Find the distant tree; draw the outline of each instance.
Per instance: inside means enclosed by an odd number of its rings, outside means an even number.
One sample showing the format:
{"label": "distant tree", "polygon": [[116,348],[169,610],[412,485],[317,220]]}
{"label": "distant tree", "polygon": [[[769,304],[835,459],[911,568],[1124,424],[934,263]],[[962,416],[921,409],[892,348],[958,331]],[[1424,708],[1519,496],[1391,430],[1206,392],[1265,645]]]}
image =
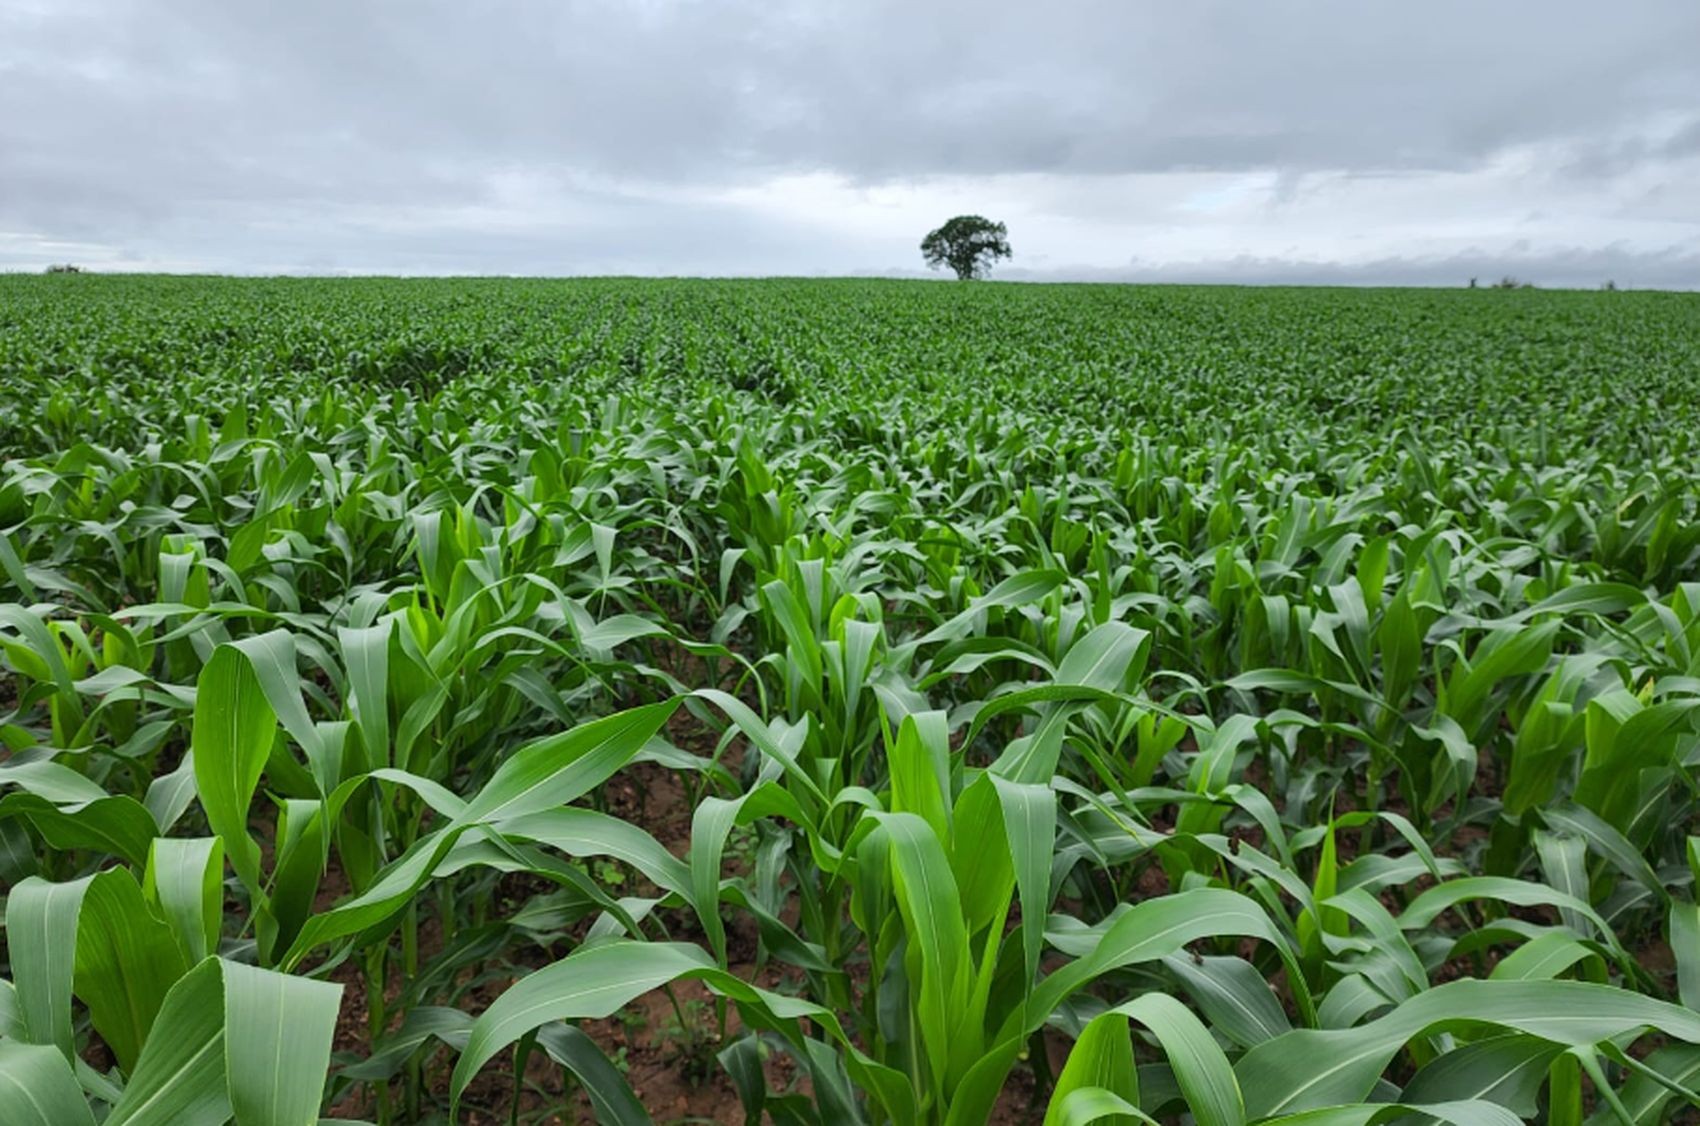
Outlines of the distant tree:
{"label": "distant tree", "polygon": [[60,274],[81,273],[81,268],[73,264],[65,263],[63,264],[52,264],[47,267],[45,272],[49,274]]}
{"label": "distant tree", "polygon": [[1478,279],[1475,277],[1471,277],[1468,284],[1468,288],[1473,289],[1478,289]]}
{"label": "distant tree", "polygon": [[959,280],[970,280],[986,277],[994,260],[1012,257],[1004,222],[995,223],[976,214],[954,217],[927,235],[921,245],[923,255],[930,269],[948,265],[956,274]]}
{"label": "distant tree", "polygon": [[1610,292],[1614,292],[1618,290],[1618,287],[1614,280],[1608,279],[1601,288],[1605,291]]}

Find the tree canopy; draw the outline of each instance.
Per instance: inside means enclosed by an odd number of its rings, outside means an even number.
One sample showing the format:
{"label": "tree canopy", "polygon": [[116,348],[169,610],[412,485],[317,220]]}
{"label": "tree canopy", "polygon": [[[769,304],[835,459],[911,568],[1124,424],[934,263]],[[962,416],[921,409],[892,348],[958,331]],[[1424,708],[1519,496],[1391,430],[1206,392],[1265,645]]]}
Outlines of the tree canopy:
{"label": "tree canopy", "polygon": [[948,265],[961,281],[985,277],[996,259],[1012,257],[1004,222],[995,222],[978,215],[965,215],[952,218],[926,236],[921,245],[923,255],[930,268]]}

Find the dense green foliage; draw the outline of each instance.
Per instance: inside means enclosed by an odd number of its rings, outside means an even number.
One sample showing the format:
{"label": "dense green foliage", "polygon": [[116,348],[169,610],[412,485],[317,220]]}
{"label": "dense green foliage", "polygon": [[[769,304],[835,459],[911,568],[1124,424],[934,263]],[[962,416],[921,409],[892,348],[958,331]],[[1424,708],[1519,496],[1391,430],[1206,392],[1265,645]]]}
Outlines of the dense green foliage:
{"label": "dense green foliage", "polygon": [[[1190,1116],[1196,1123],[1657,1122],[1700,1105],[1700,838],[1689,837],[1700,802],[1700,301],[1680,295],[980,286],[869,282],[255,280],[0,277],[0,861],[6,966],[0,985],[0,1122],[305,1123],[332,1110],[388,1121],[565,1113],[515,1077],[546,1056],[604,1122],[650,1120],[613,1059],[578,1026],[687,981],[715,996],[718,1060],[752,1122],[971,1124],[1033,1104],[1047,1124]],[[612,785],[683,778],[688,841],[618,813]]]}
{"label": "dense green foliage", "polygon": [[985,278],[997,260],[1011,258],[1012,250],[1008,242],[1006,225],[977,215],[963,215],[954,217],[925,236],[920,247],[925,262],[933,269],[948,265],[960,281]]}

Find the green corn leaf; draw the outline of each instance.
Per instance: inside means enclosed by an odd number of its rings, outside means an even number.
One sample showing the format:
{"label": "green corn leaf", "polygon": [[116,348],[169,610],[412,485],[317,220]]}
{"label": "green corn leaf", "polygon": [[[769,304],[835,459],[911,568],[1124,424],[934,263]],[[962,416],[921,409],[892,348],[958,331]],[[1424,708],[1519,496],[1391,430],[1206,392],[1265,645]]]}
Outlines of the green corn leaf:
{"label": "green corn leaf", "polygon": [[282,968],[290,969],[314,947],[376,927],[393,917],[426,884],[466,831],[483,822],[505,823],[565,806],[601,783],[633,759],[678,706],[678,700],[628,710],[583,724],[564,733],[528,744],[500,764],[484,788],[468,802],[447,826],[423,837],[379,874],[363,893],[305,921],[295,939],[277,961]]}
{"label": "green corn leaf", "polygon": [[1251,899],[1227,890],[1200,888],[1139,903],[1123,913],[1099,935],[1072,939],[1065,944],[1053,936],[1052,945],[1081,956],[1041,981],[1028,1007],[1031,1013],[1048,1014],[1077,989],[1110,970],[1159,959],[1176,953],[1189,943],[1202,938],[1226,936],[1260,938],[1272,944],[1287,964],[1291,981],[1303,981],[1284,939],[1270,922],[1267,914]]}
{"label": "green corn leaf", "polygon": [[1539,671],[1546,663],[1562,623],[1555,619],[1530,626],[1497,630],[1488,634],[1475,650],[1468,666],[1460,664],[1444,687],[1445,712],[1469,733],[1474,734],[1483,721],[1483,708],[1494,688],[1508,678]]}
{"label": "green corn leaf", "polygon": [[171,926],[153,913],[133,875],[126,869],[109,869],[92,878],[83,897],[75,947],[75,993],[89,1009],[91,1022],[126,1071],[133,1068],[169,990],[191,967]]}
{"label": "green corn leaf", "polygon": [[209,958],[177,982],[167,997],[129,1084],[107,1121],[115,1126],[220,1126],[233,1118],[241,1126],[305,1126],[316,1121],[342,987]]}
{"label": "green corn leaf", "polygon": [[6,902],[5,926],[12,977],[16,988],[16,1005],[24,1039],[31,1043],[56,1047],[67,1060],[73,1054],[71,1005],[79,918],[92,877],[64,883],[53,883],[32,876],[11,889]]}
{"label": "green corn leaf", "polygon": [[1005,818],[1001,794],[988,771],[964,787],[957,797],[952,818],[949,858],[963,912],[964,924],[971,935],[1002,920],[1016,877],[1009,830]]}
{"label": "green corn leaf", "polygon": [[606,1057],[591,1038],[576,1027],[565,1023],[554,1023],[542,1027],[537,1034],[537,1042],[553,1060],[560,1064],[576,1078],[591,1104],[596,1121],[607,1126],[650,1126],[652,1120],[635,1095],[625,1077]]}
{"label": "green corn leaf", "polygon": [[263,634],[231,642],[229,647],[246,659],[276,719],[303,750],[313,767],[322,787],[327,781],[325,755],[322,739],[307,710],[303,698],[302,680],[297,669],[296,641],[286,629],[276,629]]}
{"label": "green corn leaf", "polygon": [[155,819],[143,805],[127,795],[113,795],[83,804],[56,805],[31,793],[11,793],[0,799],[0,818],[20,816],[29,822],[55,850],[84,849],[117,857],[132,864],[142,865],[158,829]]}
{"label": "green corn leaf", "polygon": [[270,965],[295,937],[312,913],[314,897],[327,864],[330,841],[325,807],[321,802],[305,799],[285,799],[278,811],[276,851],[268,897],[256,908],[255,930],[259,943],[261,964]]}
{"label": "green corn leaf", "polygon": [[663,890],[688,895],[691,889],[691,869],[670,853],[651,835],[635,824],[594,810],[573,807],[548,810],[501,820],[495,826],[505,836],[543,844],[575,858],[610,856],[630,865]]}
{"label": "green corn leaf", "polygon": [[[1224,1053],[1198,1018],[1175,999],[1152,992],[1111,1009],[1087,1025],[1058,1081],[1046,1119],[1046,1125],[1075,1120],[1064,1106],[1076,1090],[1102,1089],[1136,1106],[1139,1101],[1128,1037],[1128,1019],[1136,1020],[1153,1034],[1165,1052],[1190,1112],[1200,1126],[1241,1126],[1246,1118],[1238,1083]],[[1086,1054],[1081,1066],[1071,1073],[1077,1052]]]}
{"label": "green corn leaf", "polygon": [[518,817],[571,803],[628,763],[678,708],[678,699],[631,709],[574,727],[569,731],[529,744],[505,760],[457,819],[464,823],[493,821]]}
{"label": "green corn leaf", "polygon": [[1469,1100],[1490,1102],[1503,1107],[1524,1120],[1534,1118],[1538,1111],[1537,1098],[1547,1079],[1549,1068],[1562,1052],[1562,1047],[1534,1038],[1509,1033],[1462,1045],[1439,1055],[1417,1071],[1401,1093],[1401,1099],[1415,1103]]}
{"label": "green corn leaf", "polygon": [[[1620,1100],[1633,1122],[1655,1122],[1670,1103],[1678,1099],[1692,1106],[1693,1102],[1678,1091],[1695,1092],[1700,1086],[1700,1046],[1678,1043],[1659,1048],[1647,1056],[1632,1072],[1620,1091]],[[1589,1126],[1618,1122],[1610,1108],[1602,1107],[1589,1120]],[[1621,1062],[1631,1057],[1619,1057]]]}
{"label": "green corn leaf", "polygon": [[584,949],[563,960],[530,975],[502,994],[475,1022],[454,1072],[450,1093],[456,1100],[472,1077],[491,1057],[530,1031],[550,1021],[606,1017],[640,995],[689,973],[715,968],[712,960],[697,948],[677,943],[613,943]]}
{"label": "green corn leaf", "polygon": [[696,807],[692,818],[689,880],[692,898],[712,951],[722,967],[726,964],[726,942],[725,929],[719,913],[721,872],[720,863],[725,841],[738,816],[743,800],[729,801],[710,796],[703,799]]}
{"label": "green corn leaf", "polygon": [[0,1118],[10,1126],[94,1126],[95,1119],[66,1057],[51,1046],[0,1039]]}
{"label": "green corn leaf", "polygon": [[391,761],[389,710],[389,654],[394,625],[392,620],[387,620],[359,629],[343,627],[338,630],[338,638],[349,681],[349,706],[353,714],[369,759],[376,765],[389,765]]}
{"label": "green corn leaf", "polygon": [[[1139,1106],[1139,1088],[1127,1015],[1113,1010],[1091,1020],[1072,1047],[1052,1091],[1043,1126],[1058,1126],[1063,1122],[1078,1121],[1084,1099],[1069,1101],[1076,1091],[1098,1090],[1117,1097],[1133,1108]],[[1120,1122],[1134,1121],[1134,1115],[1125,1115]],[[1065,1106],[1072,1106],[1072,1112],[1064,1110]],[[1105,1116],[1115,1123],[1116,1117]]]}
{"label": "green corn leaf", "polygon": [[229,1095],[235,1119],[241,1126],[304,1126],[317,1120],[341,994],[341,986],[289,976],[225,961],[222,965],[224,981],[225,1059]]}
{"label": "green corn leaf", "polygon": [[1604,986],[1564,981],[1460,981],[1437,987],[1402,1003],[1387,1015],[1355,1028],[1327,1031],[1298,1029],[1254,1047],[1234,1065],[1252,1116],[1270,1116],[1364,1100],[1389,1061],[1404,1043],[1431,1029],[1459,1022],[1475,1022],[1525,1034],[1563,1046],[1587,1046],[1650,1028],[1691,1043],[1700,1043],[1700,1016],[1675,1006]]}
{"label": "green corn leaf", "polygon": [[143,890],[172,928],[186,963],[192,966],[217,950],[223,912],[222,892],[223,848],[219,838],[158,838],[153,841],[145,873]]}
{"label": "green corn leaf", "polygon": [[237,874],[252,894],[260,892],[260,848],[250,837],[247,824],[249,807],[275,740],[277,720],[251,663],[233,647],[220,647],[198,677],[192,748],[196,787],[210,827],[219,836]]}
{"label": "green corn leaf", "polygon": [[1548,1119],[1552,1126],[1581,1126],[1584,1114],[1583,1090],[1581,1082],[1582,1074],[1578,1058],[1570,1053],[1562,1053],[1554,1057],[1548,1068]]}
{"label": "green corn leaf", "polygon": [[1022,915],[1021,931],[1024,966],[1023,985],[1034,982],[1043,945],[1044,918],[1050,907],[1051,865],[1056,829],[1056,794],[1046,786],[1024,785],[987,773],[986,777],[996,789],[1001,813],[1001,820],[1016,883]]}
{"label": "green corn leaf", "polygon": [[1540,819],[1557,832],[1571,834],[1585,842],[1589,849],[1606,860],[1622,874],[1631,879],[1661,902],[1669,902],[1669,894],[1665,884],[1654,871],[1640,851],[1617,829],[1608,824],[1592,811],[1571,803],[1554,803],[1540,809]]}
{"label": "green corn leaf", "polygon": [[892,787],[891,811],[912,813],[922,818],[942,842],[950,837],[951,804],[949,800],[949,745],[945,714],[937,710],[905,717],[900,726],[896,742],[889,746],[887,755]]}
{"label": "green corn leaf", "polygon": [[889,856],[897,906],[902,916],[915,969],[914,985],[918,992],[914,1010],[934,1078],[943,1090],[949,1059],[962,1043],[961,1017],[967,1004],[972,965],[960,896],[942,844],[925,821],[912,813],[877,814],[872,815],[890,842]]}
{"label": "green corn leaf", "polygon": [[1425,927],[1444,911],[1471,900],[1488,899],[1523,907],[1547,905],[1571,912],[1577,917],[1585,919],[1603,940],[1615,945],[1615,936],[1609,925],[1588,903],[1545,885],[1499,877],[1482,876],[1457,879],[1432,887],[1415,898],[1399,917],[1399,925],[1407,930]]}
{"label": "green corn leaf", "polygon": [[1128,1123],[1149,1123],[1156,1126],[1157,1120],[1144,1113],[1135,1103],[1107,1089],[1094,1087],[1080,1087],[1071,1090],[1063,1097],[1052,1104],[1053,1109],[1047,1112],[1046,1126],[1089,1126],[1096,1123],[1109,1123],[1113,1126],[1123,1126]]}
{"label": "green corn leaf", "polygon": [[1678,989],[1682,1004],[1693,1010],[1700,1011],[1700,905],[1678,901],[1671,904],[1668,922],[1668,939],[1676,965]]}
{"label": "green corn leaf", "polygon": [[1240,1046],[1248,1048],[1290,1030],[1290,1022],[1266,980],[1251,964],[1237,957],[1176,954],[1162,958],[1163,964],[1177,979],[1211,1022],[1212,1027]]}
{"label": "green corn leaf", "polygon": [[1578,941],[1560,932],[1549,932],[1535,937],[1504,957],[1495,966],[1489,977],[1498,980],[1542,980],[1556,977],[1577,963],[1594,956],[1593,951]]}
{"label": "green corn leaf", "polygon": [[1265,1120],[1265,1126],[1369,1126],[1414,1120],[1446,1123],[1452,1126],[1510,1126],[1521,1121],[1516,1115],[1495,1103],[1482,1100],[1451,1100],[1431,1103],[1411,1103],[1407,1102],[1358,1104],[1319,1109]]}
{"label": "green corn leaf", "polygon": [[[1536,831],[1533,840],[1546,883],[1573,900],[1585,903],[1589,898],[1588,880],[1585,865],[1586,845],[1579,837],[1561,836],[1543,831]],[[1584,916],[1573,908],[1560,907],[1560,915],[1566,925],[1579,934],[1587,934]]]}

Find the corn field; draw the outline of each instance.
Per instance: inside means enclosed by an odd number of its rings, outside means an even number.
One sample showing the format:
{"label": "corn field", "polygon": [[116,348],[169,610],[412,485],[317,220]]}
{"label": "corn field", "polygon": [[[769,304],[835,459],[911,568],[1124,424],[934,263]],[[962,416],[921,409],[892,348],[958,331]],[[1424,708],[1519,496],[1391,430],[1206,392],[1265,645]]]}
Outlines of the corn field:
{"label": "corn field", "polygon": [[1186,289],[808,281],[250,280],[0,277],[0,1122],[7,1126],[299,1126],[314,1122],[972,1124],[1657,1124],[1700,1115],[1700,404],[1700,300],[1664,294]]}

